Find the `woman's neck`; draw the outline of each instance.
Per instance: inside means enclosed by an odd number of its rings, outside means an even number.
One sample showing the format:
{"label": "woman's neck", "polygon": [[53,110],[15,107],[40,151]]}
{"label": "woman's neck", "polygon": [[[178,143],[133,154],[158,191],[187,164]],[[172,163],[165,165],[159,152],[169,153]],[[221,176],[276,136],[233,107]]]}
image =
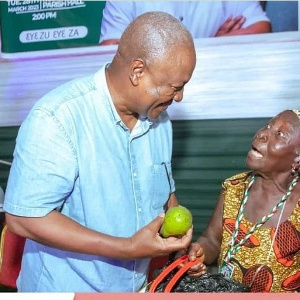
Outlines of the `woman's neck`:
{"label": "woman's neck", "polygon": [[289,187],[293,180],[295,176],[291,174],[281,174],[275,177],[260,175],[258,173],[257,177],[256,184],[259,185],[262,190],[267,193],[271,195],[272,194],[285,193]]}

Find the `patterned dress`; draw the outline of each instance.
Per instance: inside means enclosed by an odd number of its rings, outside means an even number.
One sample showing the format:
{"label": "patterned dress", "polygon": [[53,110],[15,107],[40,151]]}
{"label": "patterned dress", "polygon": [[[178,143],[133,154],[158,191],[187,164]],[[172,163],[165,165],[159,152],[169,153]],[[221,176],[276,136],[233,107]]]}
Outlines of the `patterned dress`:
{"label": "patterned dress", "polygon": [[[258,230],[254,232],[248,240],[234,256],[230,262],[234,267],[232,278],[251,287],[251,292],[300,292],[300,287],[300,198],[289,219],[282,223],[279,227],[272,246],[271,246],[275,231],[275,228],[267,228],[262,226]],[[223,217],[223,238],[219,260],[220,266],[229,248],[228,244],[235,229],[235,220],[238,214],[239,208],[244,195],[245,190],[249,183],[250,179],[250,173],[246,172],[234,176],[224,181],[223,186],[225,198]],[[245,236],[247,232],[254,224],[250,222],[243,217],[239,227],[237,240],[241,240]],[[269,257],[270,248],[271,252]]]}

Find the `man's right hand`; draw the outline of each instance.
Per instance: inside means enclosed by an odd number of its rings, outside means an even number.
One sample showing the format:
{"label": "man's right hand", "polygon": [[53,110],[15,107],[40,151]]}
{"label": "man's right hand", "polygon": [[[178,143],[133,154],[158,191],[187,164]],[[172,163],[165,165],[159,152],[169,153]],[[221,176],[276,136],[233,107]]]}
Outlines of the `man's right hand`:
{"label": "man's right hand", "polygon": [[152,257],[163,256],[172,252],[176,252],[178,251],[187,249],[192,240],[193,230],[194,229],[190,228],[185,235],[179,238],[174,237],[162,238],[159,233],[159,231],[164,219],[164,214],[161,214],[150,223],[146,226],[142,228],[137,232],[130,238],[130,251],[129,251],[131,258],[139,258]]}
{"label": "man's right hand", "polygon": [[83,226],[55,210],[43,217],[22,217],[13,215],[6,213],[6,221],[9,229],[16,234],[36,241],[42,244],[58,249],[80,253],[96,255],[117,259],[126,260],[156,257],[187,249],[192,239],[193,228],[188,230],[187,234],[179,238],[171,237],[167,238],[163,238],[159,235],[159,231],[164,219],[164,214],[156,218],[146,226],[137,231],[133,236],[126,238],[113,236],[98,232]]}

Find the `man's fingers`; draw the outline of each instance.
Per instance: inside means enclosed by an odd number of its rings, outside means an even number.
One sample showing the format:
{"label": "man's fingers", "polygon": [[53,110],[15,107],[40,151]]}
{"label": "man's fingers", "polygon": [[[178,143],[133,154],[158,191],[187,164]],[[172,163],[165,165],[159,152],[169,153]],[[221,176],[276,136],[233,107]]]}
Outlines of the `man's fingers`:
{"label": "man's fingers", "polygon": [[241,28],[242,28],[243,24],[245,23],[246,19],[245,17],[240,17],[242,18],[237,19],[235,23],[232,27],[231,30],[234,31],[232,30],[237,30]]}
{"label": "man's fingers", "polygon": [[245,22],[246,20],[246,18],[242,16],[237,16],[239,17],[232,18],[228,18],[224,24],[220,27],[220,31],[221,30],[227,33],[233,30],[235,30],[240,29]]}
{"label": "man's fingers", "polygon": [[163,212],[161,213],[153,220],[148,224],[148,228],[149,228],[153,231],[157,233],[160,229],[163,223],[165,214]]}

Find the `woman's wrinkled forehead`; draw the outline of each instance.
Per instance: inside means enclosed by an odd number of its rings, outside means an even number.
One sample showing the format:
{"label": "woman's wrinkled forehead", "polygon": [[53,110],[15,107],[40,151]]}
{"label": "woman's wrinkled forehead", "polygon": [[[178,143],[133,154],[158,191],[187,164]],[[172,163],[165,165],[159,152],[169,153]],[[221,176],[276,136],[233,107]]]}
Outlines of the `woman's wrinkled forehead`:
{"label": "woman's wrinkled forehead", "polygon": [[279,118],[283,118],[287,121],[286,122],[293,124],[298,127],[298,124],[300,127],[300,110],[295,109],[291,109],[289,110],[285,110],[280,113],[275,117],[271,120],[276,120],[279,116]]}
{"label": "woman's wrinkled forehead", "polygon": [[295,110],[289,109],[291,110],[285,110],[280,113],[269,121],[268,123],[271,127],[276,126],[273,128],[280,128],[280,130],[288,131],[289,132],[295,137],[300,137],[300,112],[299,110]]}

